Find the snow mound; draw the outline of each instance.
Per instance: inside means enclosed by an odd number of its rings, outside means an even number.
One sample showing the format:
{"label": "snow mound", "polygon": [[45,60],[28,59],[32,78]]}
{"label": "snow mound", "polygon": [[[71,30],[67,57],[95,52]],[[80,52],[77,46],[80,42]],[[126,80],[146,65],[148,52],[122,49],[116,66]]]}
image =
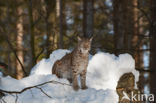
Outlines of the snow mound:
{"label": "snow mound", "polygon": [[[101,52],[96,54],[90,58],[87,70],[87,83],[89,87],[99,89],[111,89],[116,90],[117,83],[119,79],[123,74],[131,72],[135,75],[135,82],[137,82],[139,78],[139,72],[135,70],[135,62],[131,55],[127,54],[120,54],[119,57],[118,57],[113,54],[105,53]],[[48,75],[46,74],[51,74],[52,67],[55,62],[55,61],[60,59],[66,54],[70,52],[69,50],[62,50],[60,49],[55,51],[51,54],[49,59],[44,59],[39,62],[32,70],[31,75],[37,74]],[[136,87],[137,89],[137,86]]]}
{"label": "snow mound", "polygon": [[[90,58],[89,63],[87,70],[87,86],[90,87],[86,90],[80,90],[76,92],[72,89],[72,87],[68,85],[64,85],[57,83],[49,83],[39,87],[47,94],[42,93],[40,89],[36,88],[31,89],[24,92],[20,94],[18,94],[18,98],[17,102],[20,103],[117,103],[118,101],[118,96],[116,92],[116,89],[117,83],[120,77],[125,73],[127,73],[132,72],[135,76],[135,80],[137,83],[139,75],[139,74],[135,69],[135,63],[133,58],[128,54],[122,54],[117,57],[115,55],[107,53],[98,53],[95,55],[91,57],[93,58]],[[0,89],[8,90],[13,91],[20,91],[24,88],[31,86],[32,86],[53,80],[61,83],[68,84],[70,83],[65,79],[59,79],[54,75],[51,74],[52,67],[56,60],[61,59],[65,54],[71,52],[68,50],[62,50],[60,49],[55,51],[51,54],[49,59],[42,59],[32,70],[30,74],[31,75],[20,80],[17,80],[10,77],[3,77],[1,78]],[[7,103],[11,103],[16,100],[16,95],[7,95],[3,98]],[[50,96],[50,97],[46,96],[46,94]]]}
{"label": "snow mound", "polygon": [[63,50],[59,49],[55,51],[51,54],[49,59],[42,59],[37,65],[32,68],[31,75],[36,74],[40,74],[45,75],[53,73],[51,72],[53,64],[55,63],[55,61],[60,59],[66,54],[70,52],[69,50]]}
{"label": "snow mound", "polygon": [[[135,70],[135,62],[131,55],[127,54],[122,54],[117,57],[115,55],[107,53],[99,53],[95,55],[94,55],[90,61],[89,62],[87,76],[87,83],[91,88],[102,89],[111,89],[116,90],[116,88],[118,81],[123,74],[131,72],[134,74],[135,78],[135,84],[139,79],[139,72]],[[135,88],[137,88],[137,85],[135,85]]]}

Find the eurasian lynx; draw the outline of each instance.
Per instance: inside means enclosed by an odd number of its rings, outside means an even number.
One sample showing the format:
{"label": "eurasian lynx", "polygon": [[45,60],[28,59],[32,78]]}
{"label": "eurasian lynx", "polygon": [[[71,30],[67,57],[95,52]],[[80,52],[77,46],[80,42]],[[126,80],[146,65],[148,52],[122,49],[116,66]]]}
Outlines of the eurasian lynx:
{"label": "eurasian lynx", "polygon": [[81,83],[81,88],[83,89],[87,89],[86,82],[86,75],[88,63],[88,60],[89,52],[91,44],[92,38],[88,39],[90,38],[82,38],[78,37],[78,44],[76,48],[70,53],[65,55],[61,60],[57,60],[54,65],[52,70],[52,74],[56,74],[57,77],[62,78],[66,78],[71,82],[69,83],[73,83],[73,86],[74,90],[78,90],[79,89],[77,77],[79,76],[77,75],[80,75]]}

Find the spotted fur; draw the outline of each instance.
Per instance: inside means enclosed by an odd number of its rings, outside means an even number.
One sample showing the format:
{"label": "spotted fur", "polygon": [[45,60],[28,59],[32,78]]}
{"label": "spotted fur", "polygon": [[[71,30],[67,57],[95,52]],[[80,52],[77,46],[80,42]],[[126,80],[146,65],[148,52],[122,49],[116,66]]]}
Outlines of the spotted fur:
{"label": "spotted fur", "polygon": [[89,52],[91,44],[92,38],[91,39],[87,38],[80,38],[79,36],[78,40],[78,44],[76,48],[70,53],[65,55],[62,59],[58,60],[54,63],[54,65],[52,69],[52,74],[56,74],[57,77],[61,78],[65,78],[69,80],[73,85],[74,90],[78,90],[79,89],[77,77],[79,76],[77,75],[80,75],[81,81],[81,87],[82,89],[86,89],[87,88],[86,83],[86,75],[88,63],[88,60]]}

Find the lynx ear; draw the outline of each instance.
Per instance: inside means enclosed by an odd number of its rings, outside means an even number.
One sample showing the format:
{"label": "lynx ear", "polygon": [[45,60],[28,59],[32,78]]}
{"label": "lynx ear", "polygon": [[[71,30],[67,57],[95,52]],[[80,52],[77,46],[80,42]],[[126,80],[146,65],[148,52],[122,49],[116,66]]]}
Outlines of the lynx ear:
{"label": "lynx ear", "polygon": [[93,38],[92,36],[89,40],[91,42]]}
{"label": "lynx ear", "polygon": [[80,41],[83,39],[79,36],[77,37],[79,42]]}

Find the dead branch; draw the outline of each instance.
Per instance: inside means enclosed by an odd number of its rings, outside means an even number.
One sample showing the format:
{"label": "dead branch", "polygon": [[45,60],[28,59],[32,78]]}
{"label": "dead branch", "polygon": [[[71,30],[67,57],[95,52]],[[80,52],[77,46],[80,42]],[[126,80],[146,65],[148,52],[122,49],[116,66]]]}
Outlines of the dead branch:
{"label": "dead branch", "polygon": [[48,97],[51,98],[53,97],[50,96],[45,92],[44,91],[42,88],[36,87],[38,89],[44,94]]}
{"label": "dead branch", "polygon": [[1,98],[0,103],[8,103],[2,98]]}
{"label": "dead branch", "polygon": [[[17,103],[18,98],[18,94],[20,94],[27,90],[34,88],[35,88],[39,89],[42,93],[46,95],[47,97],[51,98],[53,98],[49,95],[41,88],[38,86],[42,86],[49,83],[59,84],[64,85],[71,86],[71,85],[64,83],[63,83],[56,81],[52,80],[52,81],[45,82],[40,84],[28,87],[25,88],[20,91],[9,91],[0,89],[0,92],[12,95],[12,94],[16,94],[16,96],[15,103]],[[4,100],[2,102],[6,103]]]}
{"label": "dead branch", "polygon": [[35,58],[35,61],[37,61],[40,55],[44,52],[44,48],[42,48],[42,49],[37,55]]}
{"label": "dead branch", "polygon": [[17,103],[18,97],[17,93],[16,96],[15,103]]}
{"label": "dead branch", "polygon": [[152,22],[148,14],[149,13],[146,13],[143,9],[138,6],[136,8],[144,15],[150,24],[152,23]]}
{"label": "dead branch", "polygon": [[57,81],[51,80],[53,81],[48,81],[40,84],[28,87],[25,88],[20,91],[11,91],[0,89],[0,92],[4,93],[13,94],[20,94],[26,91],[27,90],[34,88],[38,88],[39,86],[43,86],[43,85],[51,83],[64,85],[71,86],[70,84],[62,83]]}
{"label": "dead branch", "polygon": [[147,72],[151,73],[152,71],[153,70],[149,70],[149,67],[137,68],[136,66],[136,70],[138,70],[140,72]]}

